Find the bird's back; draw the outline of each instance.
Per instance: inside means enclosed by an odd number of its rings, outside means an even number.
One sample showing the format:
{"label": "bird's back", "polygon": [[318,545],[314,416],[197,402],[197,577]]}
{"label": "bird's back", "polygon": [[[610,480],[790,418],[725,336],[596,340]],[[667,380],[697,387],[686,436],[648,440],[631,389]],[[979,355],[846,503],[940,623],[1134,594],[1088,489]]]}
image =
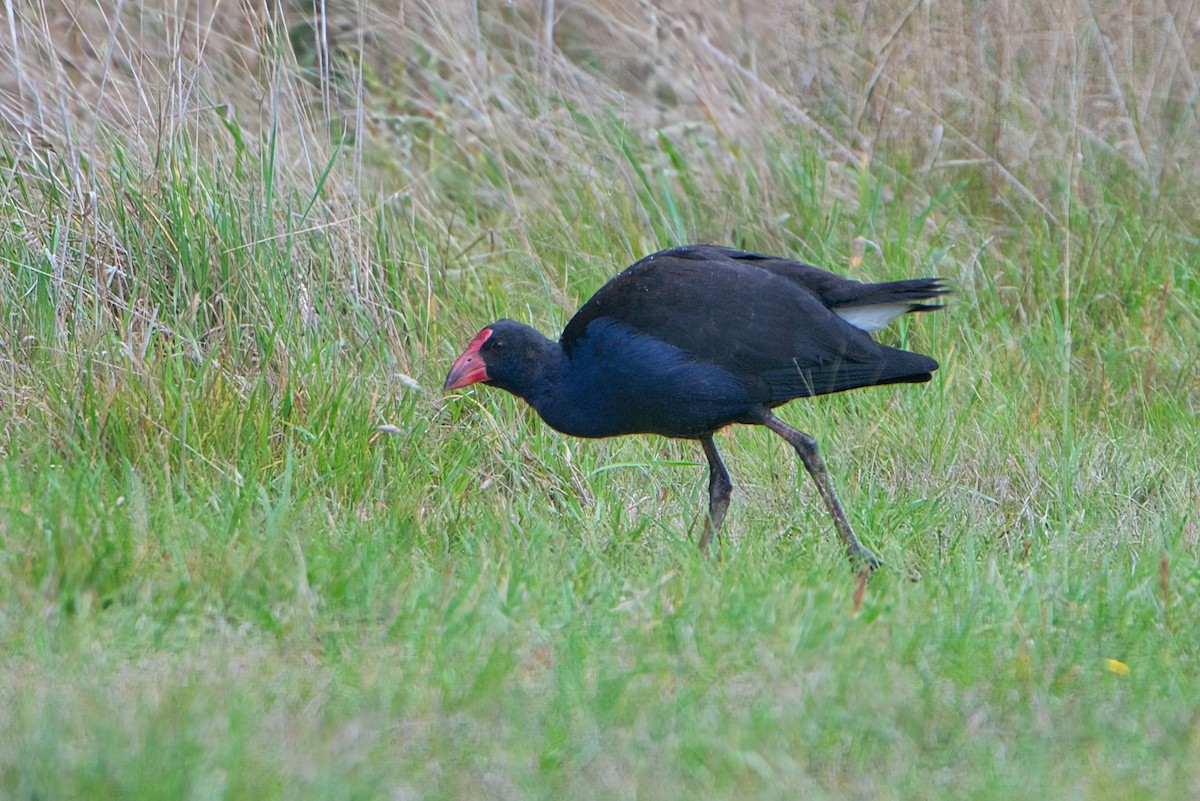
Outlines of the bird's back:
{"label": "bird's back", "polygon": [[651,254],[612,279],[585,304],[565,328],[560,341],[568,357],[587,339],[590,325],[600,320],[616,323],[684,351],[699,364],[726,370],[745,386],[751,402],[773,406],[795,398],[878,384],[926,381],[938,365],[929,357],[880,345],[866,332],[878,326],[869,324],[909,311],[925,311],[939,306],[922,303],[946,292],[935,278],[878,284],[860,283],[803,263],[713,246],[686,246]]}

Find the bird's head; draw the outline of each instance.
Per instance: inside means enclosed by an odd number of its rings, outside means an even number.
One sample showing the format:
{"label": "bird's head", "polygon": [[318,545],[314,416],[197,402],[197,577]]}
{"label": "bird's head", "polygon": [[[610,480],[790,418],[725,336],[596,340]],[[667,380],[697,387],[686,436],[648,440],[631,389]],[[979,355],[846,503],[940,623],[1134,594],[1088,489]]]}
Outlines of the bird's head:
{"label": "bird's head", "polygon": [[444,384],[444,390],[458,389],[480,382],[504,389],[522,397],[528,397],[532,389],[532,384],[540,378],[548,365],[553,362],[553,356],[548,351],[559,346],[528,326],[511,320],[498,320],[479,331],[453,365]]}

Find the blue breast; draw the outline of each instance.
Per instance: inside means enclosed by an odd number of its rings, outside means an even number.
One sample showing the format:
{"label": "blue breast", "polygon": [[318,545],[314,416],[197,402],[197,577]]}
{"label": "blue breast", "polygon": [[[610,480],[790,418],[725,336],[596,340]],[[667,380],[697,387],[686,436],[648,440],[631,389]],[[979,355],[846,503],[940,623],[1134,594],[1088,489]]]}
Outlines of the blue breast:
{"label": "blue breast", "polygon": [[638,433],[653,433],[671,437],[697,437],[743,417],[755,406],[741,382],[731,372],[714,365],[698,361],[686,351],[605,317],[590,323],[585,337],[577,341],[567,359],[556,390],[529,400],[548,424],[566,434],[583,437],[604,437]]}

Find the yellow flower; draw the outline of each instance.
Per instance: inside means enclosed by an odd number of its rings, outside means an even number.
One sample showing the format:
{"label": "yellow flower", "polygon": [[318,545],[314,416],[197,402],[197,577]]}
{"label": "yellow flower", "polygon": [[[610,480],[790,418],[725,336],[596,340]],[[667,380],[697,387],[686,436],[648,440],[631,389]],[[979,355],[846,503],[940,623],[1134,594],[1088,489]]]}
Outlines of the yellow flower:
{"label": "yellow flower", "polygon": [[1128,664],[1116,659],[1109,658],[1105,660],[1105,667],[1112,673],[1121,677],[1126,677],[1131,673]]}

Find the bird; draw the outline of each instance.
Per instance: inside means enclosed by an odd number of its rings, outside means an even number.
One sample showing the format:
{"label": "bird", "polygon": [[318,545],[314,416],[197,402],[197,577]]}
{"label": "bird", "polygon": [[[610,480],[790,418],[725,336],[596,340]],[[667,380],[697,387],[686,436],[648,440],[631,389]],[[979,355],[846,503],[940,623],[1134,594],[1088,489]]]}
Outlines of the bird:
{"label": "bird", "polygon": [[698,547],[706,554],[720,534],[734,485],[714,441],[714,433],[732,424],[763,425],[791,446],[810,475],[851,561],[869,572],[882,564],[854,533],[814,438],[782,421],[773,410],[791,400],[877,385],[928,382],[939,365],[932,357],[876,343],[871,334],[903,314],[943,308],[939,299],[950,291],[939,277],[874,283],[860,282],[803,262],[715,245],[686,245],[649,254],[608,281],[575,313],[556,342],[521,322],[501,318],[480,329],[453,364],[444,383],[444,391],[459,390],[477,383],[497,387],[525,400],[553,430],[584,439],[643,434],[698,440],[709,466],[709,507]]}

